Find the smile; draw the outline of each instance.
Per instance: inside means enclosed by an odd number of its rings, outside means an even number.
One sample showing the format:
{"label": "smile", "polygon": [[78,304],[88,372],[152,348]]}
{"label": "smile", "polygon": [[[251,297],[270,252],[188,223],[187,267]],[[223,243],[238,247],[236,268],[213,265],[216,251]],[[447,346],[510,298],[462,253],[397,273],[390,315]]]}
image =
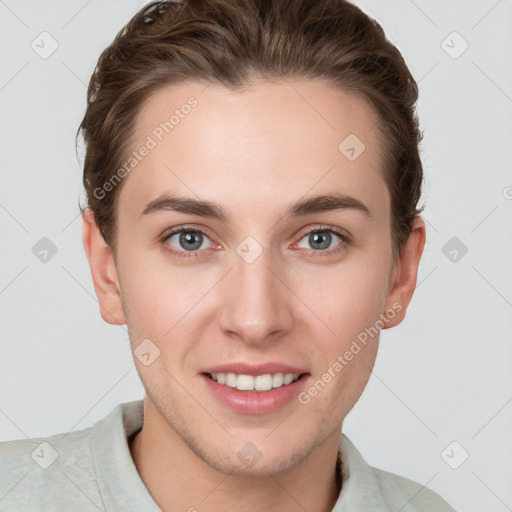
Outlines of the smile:
{"label": "smile", "polygon": [[213,380],[222,385],[237,389],[241,391],[266,391],[288,385],[296,381],[300,378],[301,374],[283,373],[266,374],[254,376],[250,375],[230,373],[208,373],[207,375]]}

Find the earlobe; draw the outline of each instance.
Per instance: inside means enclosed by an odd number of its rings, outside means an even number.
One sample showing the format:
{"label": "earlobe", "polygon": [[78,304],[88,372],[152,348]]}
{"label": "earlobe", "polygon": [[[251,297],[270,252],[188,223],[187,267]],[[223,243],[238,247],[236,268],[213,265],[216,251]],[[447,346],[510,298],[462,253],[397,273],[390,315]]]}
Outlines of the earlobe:
{"label": "earlobe", "polygon": [[407,308],[412,298],[416,286],[418,269],[425,243],[426,238],[425,223],[421,217],[417,216],[413,221],[412,231],[404,245],[395,266],[394,274],[395,276],[386,300],[386,311],[391,310],[395,311],[393,318],[386,323],[385,328],[393,327],[401,323],[405,316]]}
{"label": "earlobe", "polygon": [[90,209],[86,209],[82,215],[82,238],[84,247],[88,260],[91,271],[94,286],[100,307],[100,313],[103,319],[108,323],[115,325],[123,325],[126,323],[120,293],[120,285],[112,252],[110,248],[106,243],[98,227],[93,213]]}

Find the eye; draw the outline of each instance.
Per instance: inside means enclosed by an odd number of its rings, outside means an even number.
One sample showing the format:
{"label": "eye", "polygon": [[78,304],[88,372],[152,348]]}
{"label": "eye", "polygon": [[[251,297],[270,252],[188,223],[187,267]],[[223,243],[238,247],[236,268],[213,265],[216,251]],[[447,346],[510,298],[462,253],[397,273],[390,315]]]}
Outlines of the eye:
{"label": "eye", "polygon": [[[193,226],[180,226],[167,233],[161,237],[161,241],[164,245],[167,251],[177,257],[194,257],[201,256],[201,251],[215,246],[206,233],[200,229]],[[310,230],[303,235],[300,242],[295,244],[296,247],[309,249],[300,245],[304,239],[313,248],[310,249],[312,256],[328,256],[343,250],[349,241],[349,237],[345,235],[336,228],[329,226],[321,226]],[[342,240],[341,241],[336,244],[336,239]],[[331,247],[334,241],[334,248]]]}
{"label": "eye", "polygon": [[213,247],[211,241],[209,246],[204,243],[209,240],[208,236],[202,231],[196,228],[184,227],[183,226],[165,234],[162,238],[162,241],[168,251],[179,257],[194,257],[199,255],[199,250]]}
{"label": "eye", "polygon": [[[331,255],[342,250],[348,242],[348,237],[336,229],[328,226],[323,228],[323,227],[311,229],[300,239],[311,245],[314,256]],[[307,247],[303,247],[299,241],[298,247],[307,249]],[[341,239],[341,243],[336,244],[336,239]],[[334,241],[334,248],[330,248]]]}

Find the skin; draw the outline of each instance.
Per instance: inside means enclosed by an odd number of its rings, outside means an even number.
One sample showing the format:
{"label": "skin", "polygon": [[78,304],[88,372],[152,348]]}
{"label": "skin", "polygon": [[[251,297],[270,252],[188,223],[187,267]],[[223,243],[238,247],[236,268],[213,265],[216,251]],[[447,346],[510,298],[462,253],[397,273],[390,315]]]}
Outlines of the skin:
{"label": "skin", "polygon": [[[402,307],[384,328],[401,323],[415,288],[418,267],[425,241],[425,224],[419,216],[398,259],[393,258],[390,230],[390,195],[381,174],[383,162],[376,115],[363,98],[316,80],[261,82],[235,93],[219,85],[190,82],[166,87],[148,99],[137,120],[134,147],[140,147],[154,128],[193,95],[199,103],[125,178],[118,202],[118,237],[115,257],[101,236],[90,210],[83,215],[83,239],[103,319],[112,324],[127,324],[132,350],[148,337],[161,353],[148,367],[133,358],[146,391],[144,399],[144,426],[130,447],[138,472],[157,504],[165,511],[183,511],[195,507],[199,512],[229,510],[258,511],[331,510],[340,494],[334,473],[342,421],[359,398],[369,378],[376,357],[378,334],[306,405],[295,400],[273,413],[258,415],[237,413],[216,401],[205,388],[198,372],[205,367],[232,361],[262,362],[277,361],[307,369],[312,384],[347,350],[356,336],[397,303]],[[165,191],[220,203],[229,213],[228,223],[173,211],[161,211],[138,218],[146,205]],[[290,204],[306,196],[343,191],[363,202],[371,211],[371,218],[356,210],[338,210],[289,219],[282,217]],[[171,228],[191,223],[205,233],[197,257],[175,257],[167,249],[186,252],[177,235],[160,242],[159,237]],[[306,231],[326,224],[352,236],[348,243],[333,234],[327,249],[313,245]],[[349,161],[337,148],[348,134],[356,134],[367,148],[355,161]],[[264,250],[254,262],[248,264],[235,250],[247,236],[252,236]],[[236,452],[249,441],[261,451],[261,458],[252,467],[242,465]]]}

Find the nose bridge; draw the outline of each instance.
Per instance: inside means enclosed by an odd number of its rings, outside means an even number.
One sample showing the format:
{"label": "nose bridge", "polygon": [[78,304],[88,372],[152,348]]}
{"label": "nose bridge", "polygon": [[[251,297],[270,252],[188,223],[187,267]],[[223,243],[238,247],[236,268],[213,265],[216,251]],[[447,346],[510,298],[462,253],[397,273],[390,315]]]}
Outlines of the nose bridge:
{"label": "nose bridge", "polygon": [[264,248],[251,237],[247,237],[244,241],[237,246],[233,261],[234,268],[229,274],[229,279],[225,284],[220,327],[223,331],[235,333],[248,343],[256,344],[265,342],[269,335],[278,331],[286,331],[292,324],[292,316],[290,298],[290,293],[279,277],[282,267],[268,248]]}

